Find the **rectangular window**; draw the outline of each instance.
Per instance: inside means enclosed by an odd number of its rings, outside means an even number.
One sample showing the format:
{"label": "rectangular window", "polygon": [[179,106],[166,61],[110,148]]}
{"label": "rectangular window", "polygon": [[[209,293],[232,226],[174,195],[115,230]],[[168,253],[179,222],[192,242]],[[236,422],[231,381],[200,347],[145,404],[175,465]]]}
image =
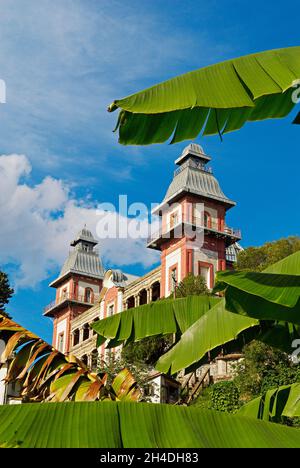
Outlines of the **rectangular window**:
{"label": "rectangular window", "polygon": [[178,219],[179,221],[178,215],[178,211],[175,212],[170,215],[170,229],[171,229],[178,224]]}
{"label": "rectangular window", "polygon": [[210,272],[209,273],[209,268],[205,266],[201,266],[200,269],[200,277],[201,275],[204,279],[208,288],[211,286],[209,286],[210,284],[210,280],[209,276]]}
{"label": "rectangular window", "polygon": [[173,292],[175,289],[177,285],[177,267],[175,267],[170,270],[170,292]]}
{"label": "rectangular window", "polygon": [[112,304],[108,306],[108,312],[107,316],[112,316],[114,313],[114,304]]}
{"label": "rectangular window", "polygon": [[58,336],[58,351],[62,352],[63,354],[64,352],[64,333],[60,333]]}
{"label": "rectangular window", "polygon": [[62,291],[62,295],[61,293],[62,299],[66,299],[67,297],[67,288],[64,288]]}
{"label": "rectangular window", "polygon": [[199,262],[199,275],[201,275],[204,279],[209,290],[213,288],[214,278],[214,272],[213,265],[209,263],[203,262]]}

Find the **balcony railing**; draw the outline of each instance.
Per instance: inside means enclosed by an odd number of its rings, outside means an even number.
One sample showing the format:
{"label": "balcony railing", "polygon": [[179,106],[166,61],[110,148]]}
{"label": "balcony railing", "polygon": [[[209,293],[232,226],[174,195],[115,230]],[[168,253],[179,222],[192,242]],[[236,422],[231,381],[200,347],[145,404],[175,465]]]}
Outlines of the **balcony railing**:
{"label": "balcony railing", "polygon": [[208,173],[212,174],[212,168],[208,166],[207,167],[204,163],[193,161],[194,160],[189,160],[184,163],[177,169],[174,172],[174,176],[178,175],[181,172],[187,167],[192,167]]}
{"label": "balcony railing", "polygon": [[171,238],[171,232],[175,232],[176,237],[176,230],[178,230],[178,237],[181,237],[183,232],[183,226],[184,224],[197,227],[195,228],[203,229],[217,233],[224,234],[241,240],[241,230],[230,227],[226,225],[222,228],[220,227],[218,222],[213,220],[208,225],[204,225],[203,219],[199,217],[193,216],[191,220],[185,220],[179,219],[176,223],[172,222],[167,223],[167,225],[161,228],[157,231],[153,233],[149,236],[147,240],[147,244],[152,242],[161,238]]}
{"label": "balcony railing", "polygon": [[63,303],[64,302],[69,301],[73,301],[85,304],[89,304],[93,305],[97,303],[99,300],[100,296],[97,294],[91,295],[93,296],[88,297],[85,295],[76,294],[72,293],[63,293],[60,297],[53,301],[44,308],[44,313]]}

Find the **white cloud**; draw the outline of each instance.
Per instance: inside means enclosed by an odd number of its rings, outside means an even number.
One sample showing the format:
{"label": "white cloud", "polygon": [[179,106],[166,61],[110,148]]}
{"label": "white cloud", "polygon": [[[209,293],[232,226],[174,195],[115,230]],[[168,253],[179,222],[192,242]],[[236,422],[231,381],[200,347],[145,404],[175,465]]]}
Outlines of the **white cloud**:
{"label": "white cloud", "polygon": [[[68,254],[69,244],[75,234],[85,223],[94,233],[99,232],[99,213],[96,202],[77,200],[73,198],[68,186],[63,181],[47,177],[43,179],[41,183],[31,186],[28,181],[31,170],[31,166],[27,156],[13,154],[0,156],[0,217],[1,221],[0,238],[1,251],[0,260],[0,265],[17,265],[13,272],[15,285],[21,287],[33,287],[46,278],[60,267]],[[111,264],[125,266],[139,263],[145,267],[149,267],[159,260],[157,253],[146,248],[144,238],[129,239],[108,239],[100,240],[100,246],[101,255],[107,265]],[[148,229],[148,222],[143,220],[142,231],[146,233]],[[118,213],[111,213],[110,220],[119,218]],[[130,224],[138,222],[130,220]]]}
{"label": "white cloud", "polygon": [[[7,87],[7,103],[0,106],[1,127],[0,132],[2,151],[24,153],[45,173],[58,174],[65,170],[64,177],[76,177],[83,155],[87,163],[84,170],[92,164],[102,164],[102,171],[110,170],[109,177],[113,174],[112,164],[103,164],[112,152],[128,159],[128,167],[124,174],[127,179],[133,164],[132,153],[116,145],[116,135],[111,134],[116,120],[116,114],[110,116],[105,110],[113,99],[121,97],[153,83],[209,62],[213,58],[223,58],[225,50],[199,30],[195,39],[195,33],[187,28],[177,28],[175,32],[172,23],[161,15],[159,5],[115,0],[88,1],[82,0],[1,0],[0,13],[0,59],[1,65],[0,78],[5,80]],[[113,166],[119,168],[118,158],[114,158]],[[91,146],[94,152],[89,154]]]}

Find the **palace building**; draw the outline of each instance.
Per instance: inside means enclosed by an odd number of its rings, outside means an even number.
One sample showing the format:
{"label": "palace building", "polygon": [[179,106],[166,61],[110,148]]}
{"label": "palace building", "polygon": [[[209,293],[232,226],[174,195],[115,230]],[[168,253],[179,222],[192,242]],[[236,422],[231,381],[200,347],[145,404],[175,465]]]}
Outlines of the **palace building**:
{"label": "palace building", "polygon": [[88,324],[124,310],[154,301],[172,294],[177,285],[189,274],[203,275],[209,289],[213,288],[215,275],[217,271],[231,268],[241,248],[238,243],[241,238],[241,232],[226,225],[226,212],[237,204],[225,195],[208,164],[211,158],[205,154],[200,145],[193,143],[186,147],[181,155],[174,163],[178,166],[161,204],[155,208],[154,212],[160,219],[160,229],[147,240],[147,247],[160,251],[161,261],[159,266],[141,277],[134,276],[118,270],[109,269],[104,271],[99,253],[96,247],[98,243],[88,229],[84,227],[70,244],[72,248],[57,279],[49,285],[56,289],[55,301],[45,308],[44,315],[53,319],[53,346],[65,353],[72,352],[92,368],[96,368],[99,357],[105,360],[110,350],[105,350],[103,346],[97,349],[96,344],[96,337]]}

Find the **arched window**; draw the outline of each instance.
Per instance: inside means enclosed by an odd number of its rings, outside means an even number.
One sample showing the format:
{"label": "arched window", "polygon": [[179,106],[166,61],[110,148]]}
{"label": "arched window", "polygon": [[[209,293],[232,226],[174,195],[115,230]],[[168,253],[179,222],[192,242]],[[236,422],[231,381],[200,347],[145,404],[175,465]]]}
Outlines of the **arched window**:
{"label": "arched window", "polygon": [[80,333],[79,329],[75,329],[77,330],[74,330],[73,335],[73,346],[75,346],[79,343]]}
{"label": "arched window", "polygon": [[139,294],[140,294],[140,305],[148,304],[147,303],[147,291],[148,290],[144,289],[142,290],[141,290]]}
{"label": "arched window", "polygon": [[211,228],[211,215],[207,212],[205,210],[204,215],[204,227]]}
{"label": "arched window", "polygon": [[90,329],[89,324],[85,324],[83,328],[83,341],[84,341],[88,339],[89,339]]}
{"label": "arched window", "polygon": [[135,307],[135,303],[134,296],[130,296],[127,300],[127,307],[128,309],[133,308]]}
{"label": "arched window", "polygon": [[90,288],[85,288],[85,302],[89,303],[93,302],[93,290]]}
{"label": "arched window", "polygon": [[152,300],[153,302],[159,299],[160,297],[160,282],[156,281],[152,286]]}

